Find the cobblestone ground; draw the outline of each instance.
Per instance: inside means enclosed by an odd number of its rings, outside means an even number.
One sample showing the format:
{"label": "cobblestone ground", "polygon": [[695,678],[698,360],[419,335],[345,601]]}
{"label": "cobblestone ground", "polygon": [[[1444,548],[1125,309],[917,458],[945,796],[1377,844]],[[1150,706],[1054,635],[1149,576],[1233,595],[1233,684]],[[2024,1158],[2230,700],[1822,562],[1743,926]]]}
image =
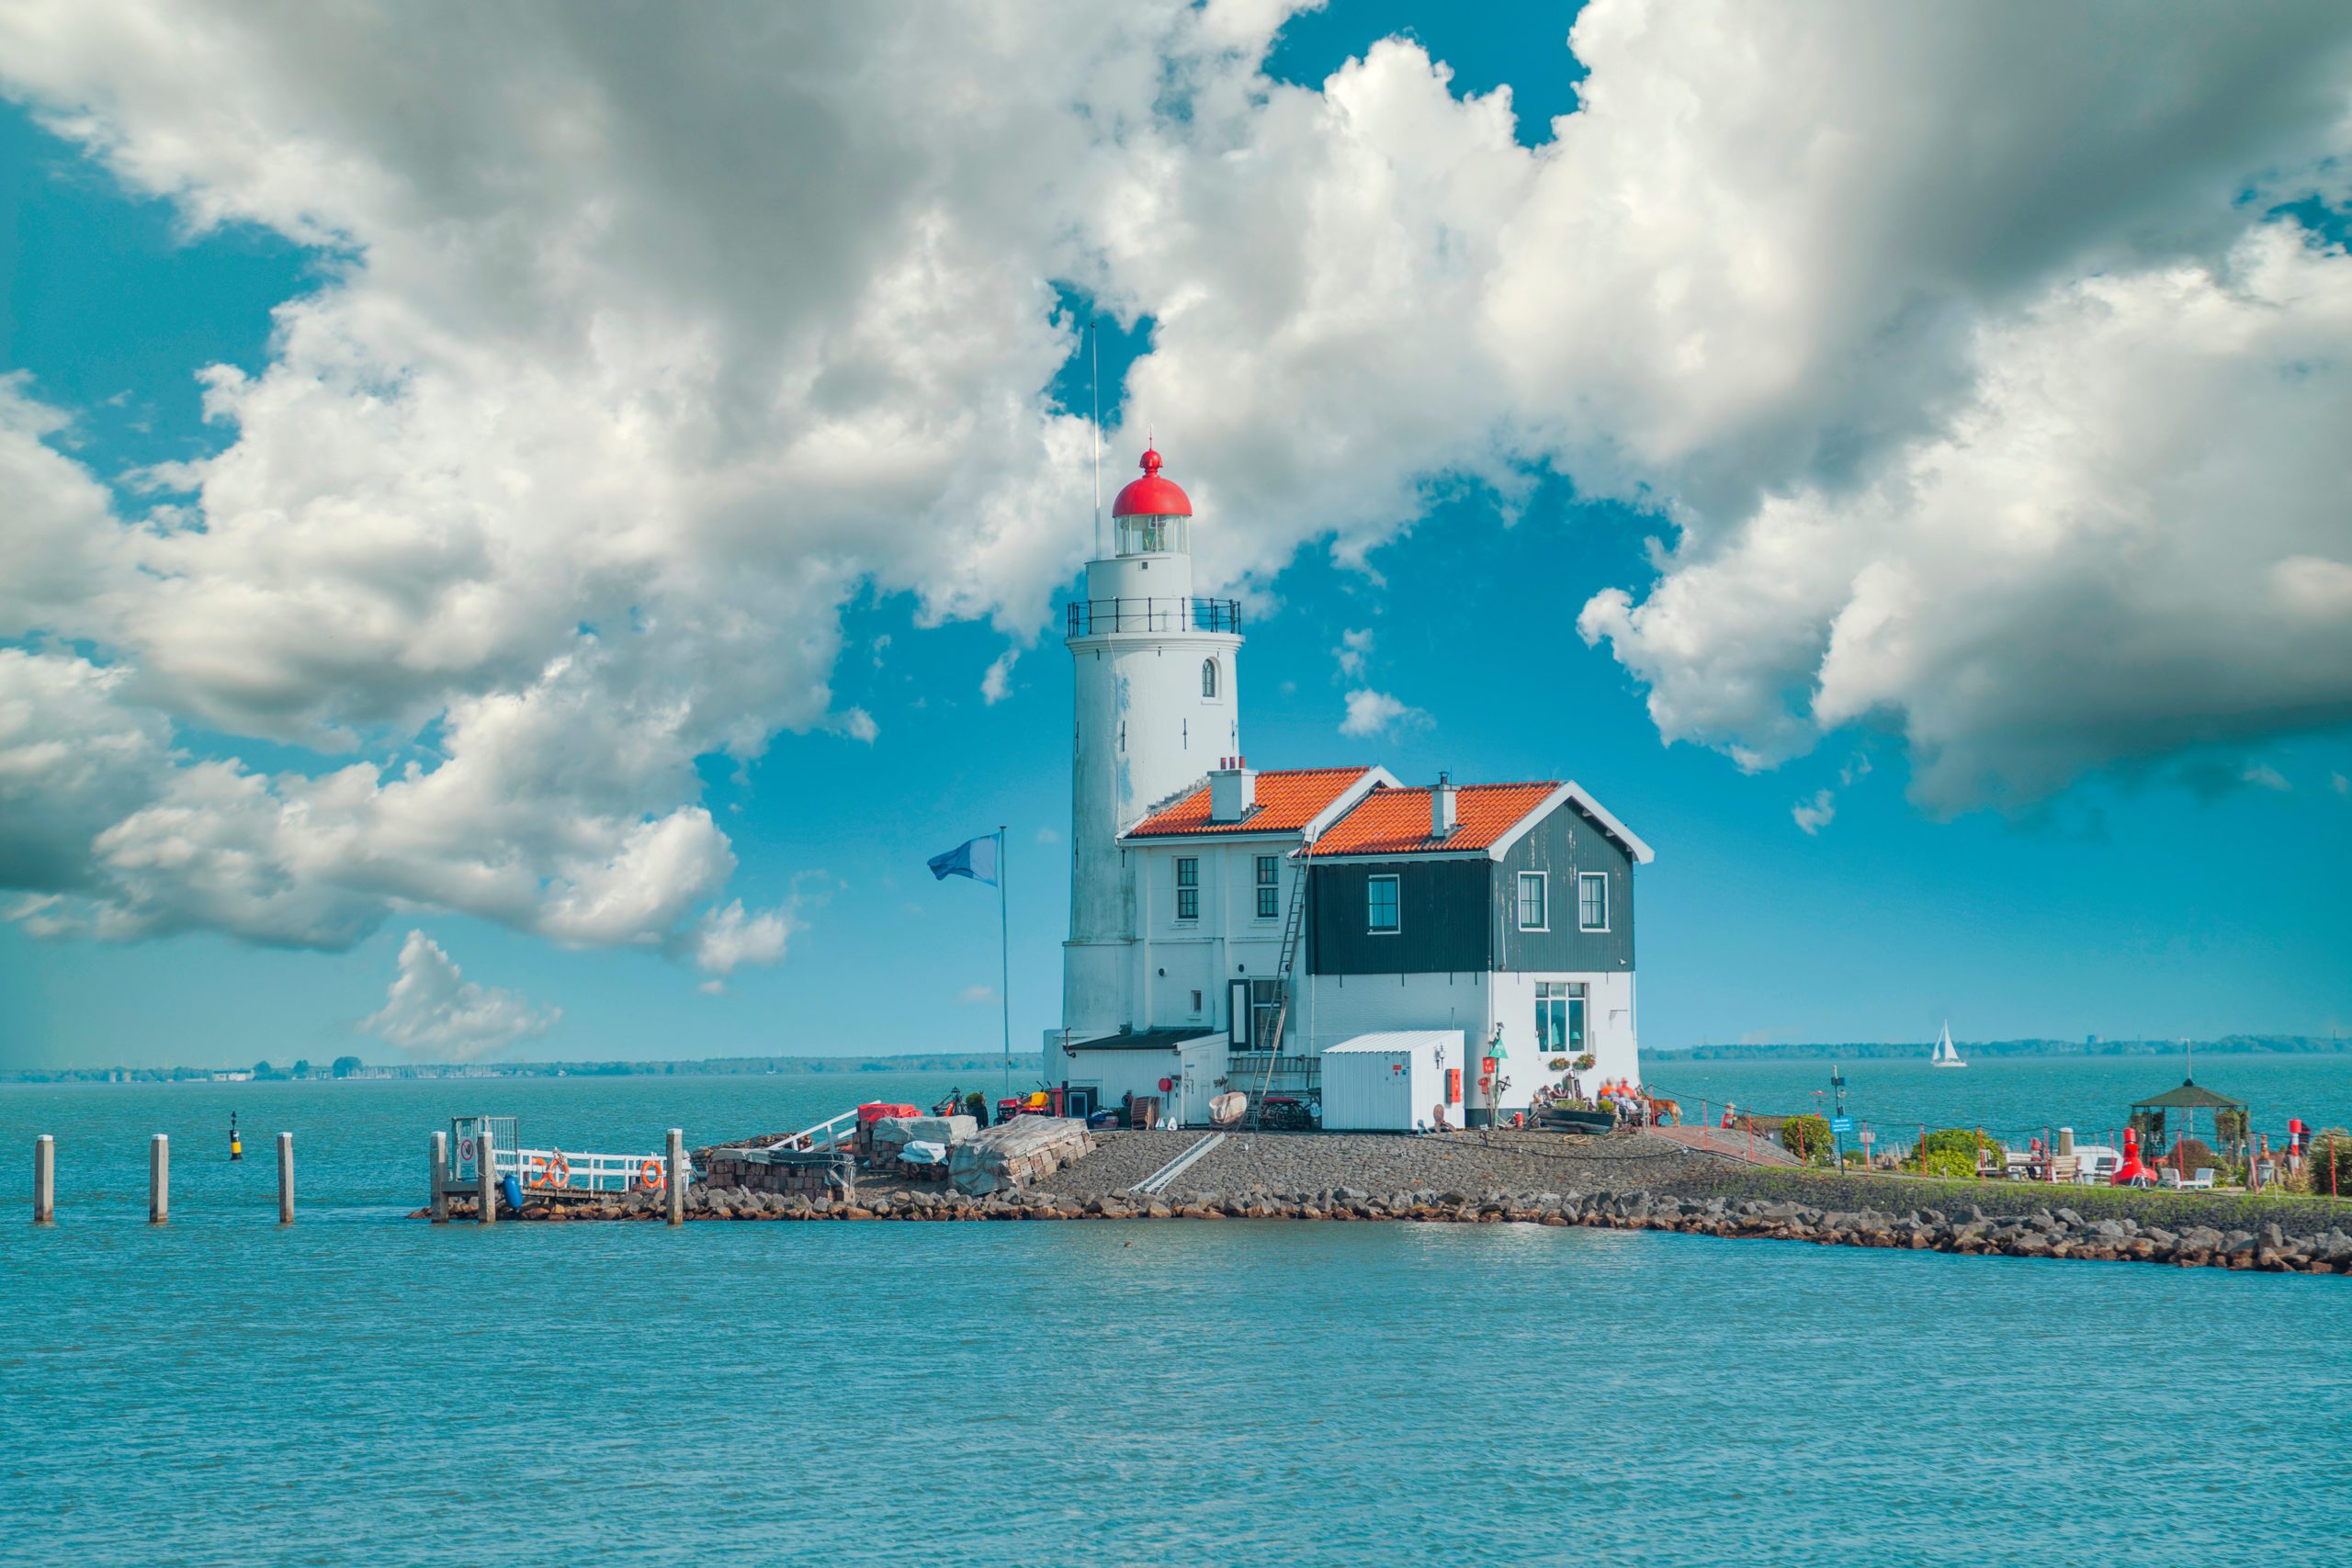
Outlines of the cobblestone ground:
{"label": "cobblestone ground", "polygon": [[[1727,1156],[1712,1156],[1640,1133],[1592,1138],[1499,1130],[1489,1144],[1477,1133],[1418,1135],[1237,1133],[1175,1179],[1170,1197],[1257,1192],[1303,1194],[1347,1189],[1381,1196],[1416,1191],[1464,1193],[1633,1190],[1740,1165]],[[1205,1135],[1198,1133],[1099,1133],[1097,1152],[1038,1185],[1038,1192],[1085,1198],[1125,1191]]]}
{"label": "cobblestone ground", "polygon": [[1037,1191],[1077,1197],[1106,1196],[1126,1190],[1210,1134],[1195,1131],[1107,1131],[1094,1133],[1097,1148],[1084,1158],[1053,1175],[1035,1186]]}

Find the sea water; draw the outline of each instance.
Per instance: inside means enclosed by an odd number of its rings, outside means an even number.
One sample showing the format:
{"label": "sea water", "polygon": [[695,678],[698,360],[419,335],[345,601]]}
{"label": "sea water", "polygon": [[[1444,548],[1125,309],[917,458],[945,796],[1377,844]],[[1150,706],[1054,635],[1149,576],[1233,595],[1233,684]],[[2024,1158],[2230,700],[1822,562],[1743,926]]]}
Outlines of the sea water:
{"label": "sea water", "polygon": [[[2017,1145],[2071,1125],[2082,1142],[2120,1137],[2132,1103],[2178,1088],[2193,1069],[2183,1057],[1983,1058],[1961,1069],[1933,1067],[1924,1047],[1916,1057],[1862,1059],[1834,1065],[1846,1079],[1847,1109],[1858,1125],[1908,1147],[1923,1128],[1975,1127]],[[2316,1127],[2352,1125],[2352,1055],[2209,1055],[2193,1065],[2196,1082],[2246,1104],[2255,1130],[2281,1144],[2290,1117]],[[1660,1055],[1645,1058],[1644,1073],[1656,1090],[1676,1097],[1688,1122],[1718,1117],[1727,1100],[1747,1110],[1776,1114],[1828,1113],[1835,1102],[1830,1061],[1747,1061],[1689,1058]],[[2201,1135],[2211,1123],[2201,1111],[2196,1120]]]}
{"label": "sea water", "polygon": [[[391,1084],[0,1087],[0,1148],[12,1167],[0,1228],[0,1562],[707,1562],[725,1552],[776,1562],[1097,1562],[2066,1563],[2335,1561],[2351,1535],[2352,1280],[1943,1256],[1568,1228],[1285,1223],[432,1226],[402,1217],[424,1198],[426,1134],[454,1113],[519,1113],[526,1142],[650,1151],[672,1124],[695,1142],[802,1125],[863,1098],[933,1099],[945,1079],[853,1075]],[[143,1224],[147,1134],[174,1135],[172,1224]],[[31,1137],[58,1136],[58,1224],[28,1224]],[[2139,1097],[2178,1075],[2099,1062],[2085,1103]],[[276,1224],[272,1134],[295,1131],[300,1218]],[[2039,1062],[1971,1067],[1969,1094],[2070,1081]],[[2321,1120],[2340,1064],[2303,1061],[2280,1083]],[[229,1111],[246,1133],[246,1160],[225,1161]],[[2233,1090],[2251,1077],[2218,1063],[2199,1078]]]}

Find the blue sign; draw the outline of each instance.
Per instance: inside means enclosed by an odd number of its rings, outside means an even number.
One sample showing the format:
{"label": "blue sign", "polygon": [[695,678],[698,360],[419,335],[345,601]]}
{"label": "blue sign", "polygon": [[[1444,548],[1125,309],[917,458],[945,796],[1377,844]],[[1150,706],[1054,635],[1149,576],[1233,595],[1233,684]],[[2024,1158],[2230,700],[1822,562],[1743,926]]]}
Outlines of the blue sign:
{"label": "blue sign", "polygon": [[1854,1129],[1852,1118],[1849,1116],[1838,1116],[1832,1119],[1830,1123],[1833,1134],[1841,1135],[1852,1133]]}

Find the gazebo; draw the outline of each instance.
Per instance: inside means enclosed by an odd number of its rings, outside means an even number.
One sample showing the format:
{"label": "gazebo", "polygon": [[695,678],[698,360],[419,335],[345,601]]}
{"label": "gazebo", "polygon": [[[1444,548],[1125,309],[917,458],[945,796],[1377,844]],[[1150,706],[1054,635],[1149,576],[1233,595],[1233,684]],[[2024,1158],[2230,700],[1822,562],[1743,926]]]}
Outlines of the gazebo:
{"label": "gazebo", "polygon": [[2143,1138],[2153,1145],[2152,1157],[2160,1160],[2175,1141],[2170,1118],[2175,1111],[2181,1113],[2176,1133],[2180,1140],[2196,1136],[2196,1116],[2200,1111],[2209,1113],[2212,1147],[2222,1147],[2222,1112],[2235,1112],[2236,1130],[2228,1140],[2233,1146],[2245,1134],[2245,1103],[2196,1085],[2192,1078],[2185,1078],[2182,1086],[2132,1104],[2133,1122],[2141,1128]]}

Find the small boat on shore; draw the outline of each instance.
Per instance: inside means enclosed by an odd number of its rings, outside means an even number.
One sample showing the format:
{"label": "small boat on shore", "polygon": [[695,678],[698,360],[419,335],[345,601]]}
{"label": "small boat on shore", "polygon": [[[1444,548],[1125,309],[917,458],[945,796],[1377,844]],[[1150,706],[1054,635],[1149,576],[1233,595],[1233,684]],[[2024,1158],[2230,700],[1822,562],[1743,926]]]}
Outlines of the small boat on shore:
{"label": "small boat on shore", "polygon": [[1950,1033],[1948,1021],[1943,1028],[1939,1041],[1931,1055],[1931,1066],[1939,1068],[1964,1068],[1968,1064],[1959,1056]]}

